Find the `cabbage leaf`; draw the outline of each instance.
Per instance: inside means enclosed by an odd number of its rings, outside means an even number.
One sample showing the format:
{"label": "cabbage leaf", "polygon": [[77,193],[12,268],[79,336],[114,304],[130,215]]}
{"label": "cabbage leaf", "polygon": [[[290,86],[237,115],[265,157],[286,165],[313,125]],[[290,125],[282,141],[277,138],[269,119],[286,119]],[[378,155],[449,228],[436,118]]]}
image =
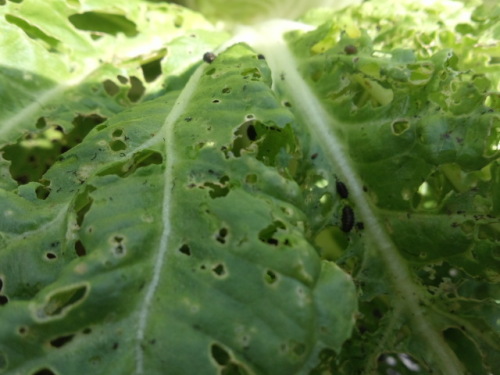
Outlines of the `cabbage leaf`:
{"label": "cabbage leaf", "polygon": [[500,145],[498,12],[491,2],[402,2],[387,10],[383,1],[372,0],[340,10],[327,2],[296,5],[239,1],[228,7],[225,19],[216,19],[219,2],[193,1],[184,6],[151,1],[23,1],[0,2],[0,252],[0,354],[0,374],[69,375],[80,373],[121,374],[405,374],[492,374],[499,365],[500,175],[498,157]]}

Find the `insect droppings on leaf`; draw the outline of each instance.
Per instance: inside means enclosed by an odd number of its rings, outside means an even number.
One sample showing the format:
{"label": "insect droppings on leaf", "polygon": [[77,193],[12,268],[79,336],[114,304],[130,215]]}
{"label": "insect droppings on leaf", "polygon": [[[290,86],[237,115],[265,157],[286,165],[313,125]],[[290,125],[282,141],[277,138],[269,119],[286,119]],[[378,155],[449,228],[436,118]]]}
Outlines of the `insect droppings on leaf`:
{"label": "insect droppings on leaf", "polygon": [[341,223],[341,230],[346,233],[350,232],[352,229],[354,225],[355,220],[354,216],[354,212],[350,206],[346,205],[347,206],[344,206],[342,210]]}
{"label": "insect droppings on leaf", "polygon": [[348,45],[344,47],[344,52],[349,55],[352,55],[357,53],[357,48],[353,45]]}
{"label": "insect droppings on leaf", "polygon": [[203,60],[208,63],[210,64],[211,63],[216,59],[216,55],[214,53],[210,52],[206,52],[203,56]]}
{"label": "insect droppings on leaf", "polygon": [[342,181],[338,180],[336,180],[336,190],[340,197],[346,199],[348,196],[348,190],[346,186]]}

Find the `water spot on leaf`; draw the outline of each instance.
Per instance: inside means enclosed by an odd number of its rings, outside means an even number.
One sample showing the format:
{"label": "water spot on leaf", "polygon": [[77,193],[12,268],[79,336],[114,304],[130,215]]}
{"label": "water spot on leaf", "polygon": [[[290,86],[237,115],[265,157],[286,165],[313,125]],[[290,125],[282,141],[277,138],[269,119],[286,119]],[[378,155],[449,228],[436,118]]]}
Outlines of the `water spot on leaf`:
{"label": "water spot on leaf", "polygon": [[230,361],[231,357],[227,351],[221,346],[217,344],[212,344],[211,347],[211,355],[215,362],[220,365],[223,366],[227,365]]}
{"label": "water spot on leaf", "polygon": [[73,334],[70,335],[60,336],[50,341],[50,345],[55,348],[59,348],[63,346],[72,341],[75,335]]}

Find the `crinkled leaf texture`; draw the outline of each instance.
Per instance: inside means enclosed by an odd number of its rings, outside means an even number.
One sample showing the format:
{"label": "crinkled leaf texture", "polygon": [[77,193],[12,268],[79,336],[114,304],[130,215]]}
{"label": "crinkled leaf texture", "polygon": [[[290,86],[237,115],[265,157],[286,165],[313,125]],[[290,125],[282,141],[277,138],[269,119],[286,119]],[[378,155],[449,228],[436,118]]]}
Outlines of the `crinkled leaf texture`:
{"label": "crinkled leaf texture", "polygon": [[[303,19],[324,20],[317,27],[280,21],[242,29],[230,40],[199,15],[180,7],[141,2],[46,1],[54,6],[34,12],[35,0],[1,5],[6,38],[17,38],[25,47],[19,51],[6,42],[0,46],[4,51],[38,58],[17,67],[3,55],[0,80],[10,89],[0,92],[5,104],[0,113],[0,322],[0,360],[0,374],[56,375],[88,374],[313,374],[398,373],[489,374],[498,369],[499,335],[498,315],[500,178],[498,154],[500,132],[494,63],[479,73],[461,71],[460,59],[442,37],[440,51],[398,45],[408,29],[390,22],[363,31],[345,19],[370,20],[370,1],[331,20],[332,12],[314,11]],[[482,19],[471,24],[475,36],[492,25],[478,7]],[[156,42],[155,25],[166,28],[164,42]],[[203,52],[217,49],[215,61],[203,62]],[[438,36],[425,30],[417,38],[433,41]],[[475,61],[465,61],[468,67],[482,66],[484,53]],[[132,75],[143,85],[139,95],[133,90]],[[62,68],[52,69],[35,61],[51,61]],[[51,20],[60,22],[56,33]]]}

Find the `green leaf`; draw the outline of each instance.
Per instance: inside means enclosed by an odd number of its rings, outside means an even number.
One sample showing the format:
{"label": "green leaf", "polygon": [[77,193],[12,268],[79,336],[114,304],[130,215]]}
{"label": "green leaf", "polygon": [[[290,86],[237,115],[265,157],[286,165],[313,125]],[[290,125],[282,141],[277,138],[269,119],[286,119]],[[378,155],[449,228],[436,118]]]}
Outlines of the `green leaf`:
{"label": "green leaf", "polygon": [[[286,15],[272,3],[235,2],[226,8],[230,18],[210,23],[223,4],[200,1],[194,6],[204,14],[175,5],[148,1],[50,1],[43,3],[27,0],[0,4],[0,87],[0,303],[0,363],[0,374],[56,375],[83,373],[124,374],[313,374],[397,373],[490,374],[498,367],[500,332],[498,317],[500,178],[498,158],[500,139],[496,13],[488,2],[416,4],[407,0],[388,8],[383,1],[374,0],[339,11],[332,8],[311,9],[299,22],[275,19],[256,25],[255,20]],[[297,2],[296,16],[305,9]]]}

